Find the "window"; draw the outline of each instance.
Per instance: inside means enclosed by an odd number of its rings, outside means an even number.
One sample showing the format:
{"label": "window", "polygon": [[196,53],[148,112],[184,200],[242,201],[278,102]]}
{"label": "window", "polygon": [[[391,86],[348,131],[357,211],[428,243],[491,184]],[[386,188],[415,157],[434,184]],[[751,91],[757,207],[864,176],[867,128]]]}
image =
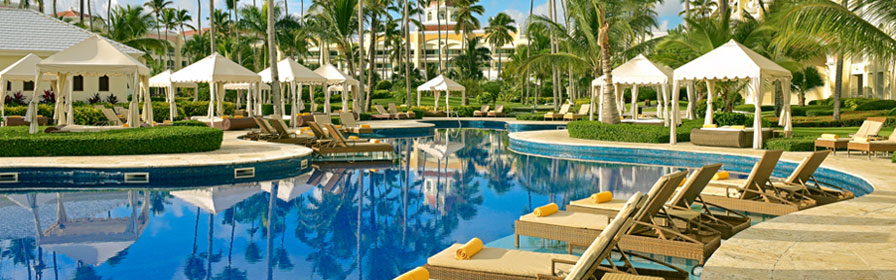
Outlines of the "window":
{"label": "window", "polygon": [[110,87],[109,81],[109,77],[107,76],[103,76],[98,78],[98,85],[99,91],[103,91],[108,92]]}
{"label": "window", "polygon": [[23,82],[23,91],[34,91],[35,85],[33,81],[26,81],[28,82]]}
{"label": "window", "polygon": [[187,62],[186,61],[182,61],[182,65],[181,66],[182,68],[187,66]]}
{"label": "window", "polygon": [[73,87],[72,91],[83,91],[84,89],[84,80],[83,76],[80,75],[72,77]]}
{"label": "window", "polygon": [[6,91],[11,91],[12,89],[12,85],[10,81],[7,81],[6,86]]}

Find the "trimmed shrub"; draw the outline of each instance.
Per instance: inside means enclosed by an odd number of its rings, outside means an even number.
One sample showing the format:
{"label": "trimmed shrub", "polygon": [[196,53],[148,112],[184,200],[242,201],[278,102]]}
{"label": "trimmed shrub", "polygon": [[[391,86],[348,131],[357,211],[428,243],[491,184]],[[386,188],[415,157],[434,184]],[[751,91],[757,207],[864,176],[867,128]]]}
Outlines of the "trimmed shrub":
{"label": "trimmed shrub", "polygon": [[136,128],[115,130],[100,132],[66,133],[47,133],[29,134],[26,126],[0,128],[0,156],[71,156],[104,155],[161,154],[213,151],[220,148],[223,138],[223,131],[208,127],[185,127],[179,126]]}
{"label": "trimmed shrub", "polygon": [[74,113],[73,112],[74,120],[74,124],[91,125],[99,124],[108,120],[105,117],[100,110],[92,107],[80,106],[82,107],[73,107]]}
{"label": "trimmed shrub", "polygon": [[[744,105],[739,105],[734,107],[734,111],[735,110],[739,111],[754,112],[755,108],[756,107],[752,104],[742,104]],[[764,105],[759,108],[764,112],[774,111],[774,106],[772,105]]]}
{"label": "trimmed shrub", "polygon": [[457,106],[452,108],[452,111],[457,113],[461,117],[472,117],[474,112],[479,109],[479,107],[473,106]]}
{"label": "trimmed shrub", "polygon": [[386,89],[378,89],[374,91],[373,92],[371,96],[371,100],[382,99],[387,99],[392,97],[392,93],[390,90]]}
{"label": "trimmed shrub", "polygon": [[752,117],[745,114],[732,112],[715,112],[713,115],[713,119],[716,124],[720,126],[741,125],[752,125]]}
{"label": "trimmed shrub", "polygon": [[[378,82],[377,81],[375,88],[376,91],[374,92],[384,90],[385,92],[389,92],[389,90],[393,87],[393,83],[391,81],[387,80],[382,80]],[[375,95],[371,96],[373,97],[377,96]]]}
{"label": "trimmed shrub", "polygon": [[814,151],[814,145],[815,137],[795,137],[793,138],[774,138],[766,140],[764,144],[765,149],[772,150],[797,151]]}
{"label": "trimmed shrub", "polygon": [[179,120],[181,121],[176,121],[172,123],[172,126],[178,126],[197,127],[207,127],[209,126],[205,123],[200,121],[192,120]]}
{"label": "trimmed shrub", "polygon": [[855,109],[855,111],[863,111],[886,110],[890,110],[896,108],[896,100],[877,100],[873,101],[858,105]]}
{"label": "trimmed shrub", "polygon": [[886,113],[886,116],[896,116],[896,108],[893,109]]}
{"label": "trimmed shrub", "polygon": [[[208,112],[209,101],[198,101],[194,102],[190,101],[189,102],[177,103],[178,108],[184,108],[183,117],[188,118],[192,116],[206,116]],[[224,115],[232,115],[235,108],[235,104],[230,102],[223,102]]]}
{"label": "trimmed shrub", "polygon": [[520,113],[515,116],[516,120],[533,121],[543,121],[544,119],[544,113],[533,113],[535,114],[529,113]]}
{"label": "trimmed shrub", "polygon": [[[616,124],[618,125],[607,124],[597,121],[575,121],[567,123],[567,126],[570,137],[575,138],[606,141],[644,143],[668,143],[670,135],[669,127],[630,124]],[[690,140],[689,136],[691,130],[702,126],[703,120],[684,120],[677,132],[677,139],[681,142],[686,142]]]}
{"label": "trimmed shrub", "polygon": [[807,111],[818,110],[828,109],[832,110],[832,107],[825,105],[810,105],[806,106],[791,106],[792,116],[807,116]]}
{"label": "trimmed shrub", "polygon": [[[869,117],[877,117],[884,116],[888,113],[885,111],[849,111],[841,113],[841,121],[834,121],[831,115],[811,117],[793,117],[793,127],[858,127]],[[887,121],[883,125],[887,127],[892,127],[896,126],[896,116],[887,117]],[[774,117],[765,119],[776,124],[779,118]]]}

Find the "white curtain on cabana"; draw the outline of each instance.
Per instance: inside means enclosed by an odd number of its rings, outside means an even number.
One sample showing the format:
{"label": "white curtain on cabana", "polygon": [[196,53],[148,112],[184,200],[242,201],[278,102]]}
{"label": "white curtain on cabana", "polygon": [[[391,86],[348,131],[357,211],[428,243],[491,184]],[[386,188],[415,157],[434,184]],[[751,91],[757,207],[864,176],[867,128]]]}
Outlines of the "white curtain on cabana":
{"label": "white curtain on cabana", "polygon": [[173,122],[177,116],[176,103],[175,99],[176,97],[176,92],[178,88],[193,88],[195,91],[199,85],[195,83],[175,83],[171,81],[171,74],[174,73],[170,70],[166,70],[150,78],[148,83],[150,88],[159,88],[166,92],[165,96],[166,100],[169,104],[169,120]]}
{"label": "white curtain on cabana", "polygon": [[442,75],[440,75],[417,87],[417,106],[421,106],[422,92],[425,91],[430,91],[434,93],[434,110],[438,111],[438,105],[441,92],[446,92],[445,100],[446,112],[449,112],[449,99],[451,91],[460,92],[465,92],[465,87],[462,85]]}
{"label": "white curtain on cabana", "polygon": [[[6,88],[7,82],[25,82],[34,81],[37,70],[36,64],[43,60],[35,54],[29,54],[7,67],[7,68],[0,70],[0,118],[5,117],[5,98],[7,95]],[[43,77],[44,81],[52,81],[56,80],[56,75],[44,75]],[[38,91],[37,83],[35,83],[34,91]],[[51,83],[51,88],[55,88],[55,85]]]}
{"label": "white curtain on cabana", "polygon": [[[782,83],[784,102],[780,125],[783,125],[786,132],[792,132],[792,126],[790,98],[790,84],[792,77],[791,72],[772,61],[735,41],[731,40],[725,44],[706,54],[680,67],[674,71],[674,80],[672,90],[672,105],[677,104],[679,97],[679,89],[682,83],[694,83],[705,80],[709,89],[705,124],[713,124],[713,88],[716,81],[749,81],[747,99],[754,104],[754,136],[753,149],[762,149],[762,128],[761,107],[763,100],[763,84],[778,81]],[[676,144],[677,125],[672,125],[670,131],[670,144]],[[672,106],[672,115],[676,119],[676,123],[680,122],[680,115],[678,106]]]}
{"label": "white curtain on cabana", "polygon": [[359,82],[350,76],[343,73],[334,66],[330,64],[326,64],[314,70],[315,73],[326,78],[328,87],[325,90],[324,112],[329,115],[330,111],[330,100],[331,90],[342,90],[342,111],[347,111],[347,101],[348,99],[347,88],[353,87],[352,93],[353,97],[353,106],[358,109],[360,105],[358,102],[359,90]]}
{"label": "white curtain on cabana", "polygon": [[[322,86],[326,85],[329,80],[325,77],[307,68],[290,58],[286,58],[278,62],[278,79],[283,86],[287,86],[288,100],[291,105],[291,114],[290,118],[292,127],[295,127],[297,123],[297,114],[305,108],[304,103],[301,98],[303,91],[303,85],[309,85],[309,97],[313,104],[313,86],[317,85]],[[271,71],[271,67],[259,72],[263,82],[268,83],[273,82]],[[281,91],[285,88],[281,86]],[[287,102],[282,103],[284,106]],[[285,94],[281,96],[287,97]]]}
{"label": "white curtain on cabana", "polygon": [[[616,92],[620,107],[624,106],[624,101],[618,93],[625,87],[632,87],[632,95],[631,106],[632,118],[636,120],[639,118],[637,111],[637,99],[639,87],[656,87],[658,99],[663,98],[657,102],[663,105],[657,109],[657,117],[664,119],[664,124],[669,125],[667,112],[668,110],[668,88],[673,78],[673,71],[670,67],[652,62],[643,55],[639,55],[627,62],[612,70],[613,80],[613,85]],[[592,89],[590,119],[594,120],[593,108],[595,108],[596,92],[603,92],[596,89],[605,86],[605,76],[602,76],[592,81]],[[598,108],[602,108],[602,98],[597,105]]]}
{"label": "white curtain on cabana", "polygon": [[[257,85],[261,82],[261,77],[252,71],[232,61],[217,53],[215,53],[172,74],[171,81],[177,83],[208,83],[210,90],[210,100],[207,115],[208,121],[213,122],[217,116],[223,116],[224,85],[228,83],[246,83]],[[247,106],[247,111],[251,111],[251,106]],[[255,112],[249,112],[251,116]]]}
{"label": "white curtain on cabana", "polygon": [[[140,126],[140,121],[137,117],[138,100],[142,98],[149,111],[143,114],[150,117],[147,121],[152,125],[151,112],[151,103],[147,85],[150,72],[148,68],[133,57],[122,52],[105,39],[95,34],[82,41],[41,61],[36,65],[37,69],[36,81],[42,81],[45,74],[57,75],[57,114],[59,118],[57,124],[73,125],[73,120],[71,80],[73,76],[127,76],[129,92],[133,92],[130,105],[131,111],[128,121],[129,126],[134,127]],[[37,133],[37,97],[36,90],[30,102],[26,118],[31,124],[30,133]],[[60,106],[60,98],[65,104]],[[40,86],[35,84],[36,89]]]}

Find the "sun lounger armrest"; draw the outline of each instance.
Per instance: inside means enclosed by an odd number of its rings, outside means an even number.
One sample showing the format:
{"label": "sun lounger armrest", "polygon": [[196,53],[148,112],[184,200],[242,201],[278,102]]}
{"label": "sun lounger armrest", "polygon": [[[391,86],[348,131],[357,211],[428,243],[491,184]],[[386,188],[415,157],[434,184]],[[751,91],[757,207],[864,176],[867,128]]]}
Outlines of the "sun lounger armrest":
{"label": "sun lounger armrest", "polygon": [[681,274],[685,275],[689,275],[690,274],[686,271],[676,266],[654,258],[639,253],[628,251],[624,253],[629,256],[633,256],[658,264],[665,266]]}
{"label": "sun lounger armrest", "polygon": [[557,280],[561,280],[565,278],[563,277],[555,276],[551,275],[540,274],[536,275],[536,279],[546,279]]}
{"label": "sun lounger armrest", "polygon": [[575,265],[576,263],[576,261],[561,259],[552,258],[551,261],[551,273],[554,274],[556,273],[556,266],[558,263],[561,264]]}

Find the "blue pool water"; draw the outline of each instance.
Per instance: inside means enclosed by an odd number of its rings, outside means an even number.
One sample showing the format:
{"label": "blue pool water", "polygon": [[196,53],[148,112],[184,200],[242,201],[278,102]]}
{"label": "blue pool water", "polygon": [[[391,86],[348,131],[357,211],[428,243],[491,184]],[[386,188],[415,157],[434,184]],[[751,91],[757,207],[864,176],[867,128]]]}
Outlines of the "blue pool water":
{"label": "blue pool water", "polygon": [[[455,243],[478,237],[491,246],[513,248],[513,221],[536,207],[552,202],[563,205],[597,191],[610,190],[617,197],[627,197],[637,191],[646,192],[660,176],[679,169],[669,167],[569,161],[522,155],[507,151],[509,140],[505,131],[472,129],[437,129],[435,135],[390,140],[396,147],[400,158],[393,163],[346,166],[316,166],[309,172],[280,179],[209,187],[171,189],[167,188],[95,189],[88,191],[2,191],[0,202],[0,279],[389,279],[426,262],[426,258]],[[561,245],[523,238],[523,249],[542,251],[564,251]],[[687,269],[693,262],[667,259]]]}

